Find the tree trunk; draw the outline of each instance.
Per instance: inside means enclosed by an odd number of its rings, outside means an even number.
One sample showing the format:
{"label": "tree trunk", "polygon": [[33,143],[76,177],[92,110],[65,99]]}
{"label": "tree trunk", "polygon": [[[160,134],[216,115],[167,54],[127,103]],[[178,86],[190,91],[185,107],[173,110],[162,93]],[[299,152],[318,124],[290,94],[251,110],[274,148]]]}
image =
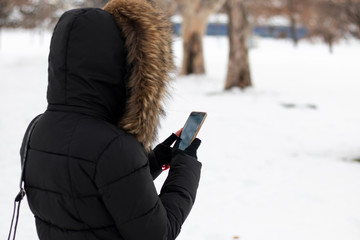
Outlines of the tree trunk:
{"label": "tree trunk", "polygon": [[333,42],[331,41],[329,41],[328,46],[329,46],[329,50],[330,54],[333,54]]}
{"label": "tree trunk", "polygon": [[333,47],[334,41],[332,37],[330,36],[329,36],[326,41],[328,45],[329,49],[329,53],[332,54],[333,54]]}
{"label": "tree trunk", "polygon": [[345,11],[349,19],[350,23],[352,23],[357,26],[357,31],[354,33],[355,37],[359,38],[360,40],[360,1],[358,0],[347,0],[346,4],[345,5]]}
{"label": "tree trunk", "polygon": [[[2,38],[2,31],[4,24],[5,26],[5,21],[0,14],[0,48],[1,50],[2,40],[1,42]],[[0,13],[1,15],[1,11],[0,9]]]}
{"label": "tree trunk", "polygon": [[295,47],[296,47],[298,43],[298,39],[297,35],[296,26],[295,11],[294,0],[288,0],[289,17],[290,21],[290,31],[291,37],[293,41]]}
{"label": "tree trunk", "polygon": [[226,5],[227,13],[229,17],[228,33],[230,45],[227,77],[225,86],[225,90],[229,89],[233,87],[239,87],[243,89],[252,85],[249,62],[248,51],[248,38],[250,31],[250,26],[247,17],[247,10],[242,0],[227,0]]}
{"label": "tree trunk", "polygon": [[166,11],[169,16],[173,16],[175,13],[177,9],[177,5],[178,3],[174,0],[171,1],[167,0],[153,0],[157,5],[158,6],[165,11]]}
{"label": "tree trunk", "polygon": [[198,74],[204,74],[205,72],[203,49],[202,38],[205,33],[207,25],[207,19],[200,16],[187,16],[187,18],[183,20],[182,27],[183,51],[183,57],[181,75]]}
{"label": "tree trunk", "polygon": [[298,39],[296,25],[296,21],[293,15],[291,15],[290,18],[290,25],[291,37],[293,41],[294,46],[296,47],[298,43]]}
{"label": "tree trunk", "polygon": [[205,72],[202,38],[206,31],[208,17],[214,12],[218,10],[223,4],[225,0],[177,0],[177,2],[181,8],[182,16],[183,20],[182,25],[183,53],[183,57],[182,68],[180,73],[181,75],[198,74],[204,74]]}

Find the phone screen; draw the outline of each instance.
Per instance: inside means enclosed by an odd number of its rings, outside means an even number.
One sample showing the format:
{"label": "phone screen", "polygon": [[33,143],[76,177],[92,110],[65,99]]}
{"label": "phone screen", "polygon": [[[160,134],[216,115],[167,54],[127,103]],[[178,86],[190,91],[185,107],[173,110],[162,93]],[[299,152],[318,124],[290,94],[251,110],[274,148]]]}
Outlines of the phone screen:
{"label": "phone screen", "polygon": [[181,133],[180,138],[175,144],[174,148],[177,148],[183,150],[187,148],[196,137],[196,136],[202,125],[205,119],[207,114],[203,112],[192,112],[189,117]]}

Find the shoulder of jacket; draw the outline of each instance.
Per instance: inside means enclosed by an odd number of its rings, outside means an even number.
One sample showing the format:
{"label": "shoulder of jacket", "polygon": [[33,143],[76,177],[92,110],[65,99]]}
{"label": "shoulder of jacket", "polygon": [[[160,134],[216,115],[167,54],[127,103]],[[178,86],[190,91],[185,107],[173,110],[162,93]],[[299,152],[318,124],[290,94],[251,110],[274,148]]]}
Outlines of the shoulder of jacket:
{"label": "shoulder of jacket", "polygon": [[120,134],[111,140],[100,154],[96,163],[96,177],[95,179],[99,188],[111,185],[124,179],[128,179],[134,176],[134,173],[138,173],[140,171],[145,171],[148,167],[148,159],[147,154],[145,150],[135,137],[129,134],[124,132],[124,134]]}

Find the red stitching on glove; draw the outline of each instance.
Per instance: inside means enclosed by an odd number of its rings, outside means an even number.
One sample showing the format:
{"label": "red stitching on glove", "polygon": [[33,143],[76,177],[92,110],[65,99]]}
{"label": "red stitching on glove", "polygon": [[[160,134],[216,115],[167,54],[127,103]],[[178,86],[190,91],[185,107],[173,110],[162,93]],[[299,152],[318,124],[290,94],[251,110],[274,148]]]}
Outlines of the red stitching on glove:
{"label": "red stitching on glove", "polygon": [[166,165],[163,165],[162,167],[162,171],[168,170],[170,168],[170,164]]}

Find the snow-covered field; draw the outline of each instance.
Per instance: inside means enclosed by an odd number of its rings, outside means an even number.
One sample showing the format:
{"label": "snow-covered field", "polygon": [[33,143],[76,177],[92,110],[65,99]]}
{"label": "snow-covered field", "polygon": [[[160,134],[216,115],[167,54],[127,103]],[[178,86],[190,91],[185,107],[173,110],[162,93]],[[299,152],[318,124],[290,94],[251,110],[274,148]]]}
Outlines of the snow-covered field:
{"label": "snow-covered field", "polygon": [[[199,135],[203,142],[198,153],[199,159],[203,164],[202,177],[196,203],[179,236],[179,240],[228,240],[233,239],[254,240],[360,240],[360,163],[353,160],[360,157],[360,43],[352,40],[336,46],[334,55],[329,54],[327,47],[321,44],[300,43],[299,48],[293,48],[291,42],[259,39],[258,46],[250,51],[250,58],[254,87],[245,91],[234,89],[228,92],[222,91],[225,79],[228,44],[225,37],[210,37],[205,39],[205,50],[207,74],[203,76],[178,77],[172,85],[172,96],[167,105],[167,117],[161,121],[160,141],[181,127],[191,110],[208,111],[208,117]],[[47,58],[50,36],[47,32],[42,36],[25,31],[8,31],[1,32],[0,49],[0,215],[0,239],[6,239],[12,214],[13,200],[18,190],[18,181],[20,170],[18,153],[23,134],[29,121],[46,109]],[[36,239],[34,220],[25,200],[22,206],[18,234],[18,239]],[[177,66],[181,61],[181,40],[176,38],[174,44]],[[158,189],[166,177],[165,173],[156,182]]]}

